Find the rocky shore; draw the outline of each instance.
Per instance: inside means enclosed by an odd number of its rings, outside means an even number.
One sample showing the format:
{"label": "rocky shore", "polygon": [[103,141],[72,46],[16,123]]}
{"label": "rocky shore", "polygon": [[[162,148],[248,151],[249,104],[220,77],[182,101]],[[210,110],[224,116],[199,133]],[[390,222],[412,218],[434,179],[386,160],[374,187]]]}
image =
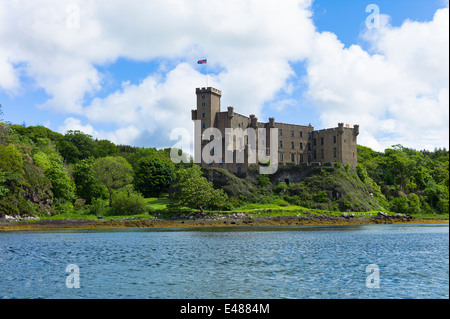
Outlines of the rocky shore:
{"label": "rocky shore", "polygon": [[340,217],[323,215],[318,215],[262,217],[253,217],[246,213],[238,213],[214,215],[184,215],[174,216],[170,219],[144,218],[138,218],[134,217],[115,219],[105,219],[99,216],[97,219],[26,219],[16,220],[4,218],[0,219],[0,231],[56,230],[63,229],[77,229],[81,230],[98,229],[153,228],[209,227],[262,226],[333,225],[352,225],[375,224],[412,224],[435,223],[448,223],[448,219],[417,219],[411,216],[399,214],[391,215],[381,212],[380,211],[376,217],[362,216],[355,217],[355,215],[344,213]]}

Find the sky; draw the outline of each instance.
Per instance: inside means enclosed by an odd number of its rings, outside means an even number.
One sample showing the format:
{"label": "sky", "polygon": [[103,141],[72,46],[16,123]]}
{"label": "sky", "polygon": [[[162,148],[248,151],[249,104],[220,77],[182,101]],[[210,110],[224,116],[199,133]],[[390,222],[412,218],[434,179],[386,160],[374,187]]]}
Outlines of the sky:
{"label": "sky", "polygon": [[[222,91],[222,110],[234,105],[235,112],[245,115],[255,114],[262,123],[273,117],[278,122],[306,125],[310,123],[317,129],[336,127],[340,123],[361,125],[357,143],[381,151],[396,144],[419,150],[449,147],[449,6],[446,0],[340,0],[152,0],[148,1],[26,0],[2,0],[0,4],[0,101],[5,121],[29,126],[42,125],[64,134],[68,130],[80,130],[99,139],[108,139],[117,144],[161,148],[173,146],[177,142],[169,139],[171,131],[178,128],[192,130],[191,111],[196,104],[195,87],[212,86]],[[207,65],[196,64],[198,59],[207,59]]]}

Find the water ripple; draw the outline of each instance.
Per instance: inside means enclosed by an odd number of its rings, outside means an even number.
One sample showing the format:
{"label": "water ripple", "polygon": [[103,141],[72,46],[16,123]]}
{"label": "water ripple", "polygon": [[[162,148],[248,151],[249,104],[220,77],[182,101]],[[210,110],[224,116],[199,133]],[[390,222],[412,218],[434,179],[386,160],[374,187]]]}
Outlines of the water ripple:
{"label": "water ripple", "polygon": [[[374,225],[354,227],[294,227],[268,231],[264,228],[247,231],[241,229],[222,231],[211,229],[172,231],[136,230],[103,232],[30,232],[0,233],[0,298],[268,298],[449,298],[449,246],[448,225],[416,225],[412,226],[394,225]],[[80,289],[70,289],[66,287],[66,266],[75,263],[80,269]],[[369,289],[366,285],[366,267],[370,264],[376,264],[380,271],[380,289]]]}

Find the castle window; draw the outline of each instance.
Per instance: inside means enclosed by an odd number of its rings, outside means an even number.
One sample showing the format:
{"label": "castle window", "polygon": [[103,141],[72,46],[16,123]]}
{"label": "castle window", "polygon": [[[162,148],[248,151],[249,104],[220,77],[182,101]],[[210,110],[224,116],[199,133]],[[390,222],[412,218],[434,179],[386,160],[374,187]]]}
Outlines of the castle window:
{"label": "castle window", "polygon": [[237,172],[239,175],[242,171],[242,168],[243,167],[239,166],[237,168]]}
{"label": "castle window", "polygon": [[337,157],[337,150],[335,147],[333,151],[334,151],[334,157]]}
{"label": "castle window", "polygon": [[324,145],[324,139],[325,138],[321,137],[321,145]]}
{"label": "castle window", "polygon": [[204,123],[202,123],[202,128],[205,129],[206,128],[206,124]]}
{"label": "castle window", "polygon": [[325,150],[321,149],[321,158],[324,159],[324,151]]}
{"label": "castle window", "polygon": [[295,154],[291,154],[291,162],[295,162]]}
{"label": "castle window", "polygon": [[283,146],[283,144],[281,140],[280,139],[279,147],[282,148]]}
{"label": "castle window", "polygon": [[311,138],[311,132],[308,132],[308,139]]}
{"label": "castle window", "polygon": [[291,130],[291,137],[294,137],[294,130]]}
{"label": "castle window", "polygon": [[303,135],[301,130],[299,133],[299,137],[302,138],[302,134]]}
{"label": "castle window", "polygon": [[279,136],[282,136],[282,129],[279,129]]}
{"label": "castle window", "polygon": [[333,143],[336,143],[336,136],[333,136]]}
{"label": "castle window", "polygon": [[300,154],[300,162],[303,162],[304,161],[303,156],[303,154]]}
{"label": "castle window", "polygon": [[316,154],[316,150],[314,150],[313,155],[313,159],[316,159],[317,158]]}
{"label": "castle window", "polygon": [[346,139],[344,139],[344,143],[346,143]]}
{"label": "castle window", "polygon": [[316,144],[316,139],[314,137],[313,142],[314,147]]}
{"label": "castle window", "polygon": [[202,113],[202,118],[206,118],[206,113]]}
{"label": "castle window", "polygon": [[311,143],[306,144],[308,145],[308,151],[311,151]]}
{"label": "castle window", "polygon": [[207,106],[206,105],[206,102],[202,102],[201,105],[203,107]]}
{"label": "castle window", "polygon": [[202,95],[201,98],[204,99],[207,97],[204,95]]}
{"label": "castle window", "polygon": [[303,150],[303,144],[304,143],[300,142],[300,149]]}
{"label": "castle window", "polygon": [[294,149],[294,142],[291,142],[291,149]]}
{"label": "castle window", "polygon": [[283,160],[283,153],[279,153],[279,161],[282,162]]}

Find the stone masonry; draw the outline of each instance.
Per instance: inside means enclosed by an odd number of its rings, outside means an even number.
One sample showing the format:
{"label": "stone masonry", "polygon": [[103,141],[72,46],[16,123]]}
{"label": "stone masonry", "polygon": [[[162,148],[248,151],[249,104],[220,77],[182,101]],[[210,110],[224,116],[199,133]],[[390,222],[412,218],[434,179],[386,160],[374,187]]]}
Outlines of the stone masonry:
{"label": "stone masonry", "polygon": [[[248,128],[266,128],[266,142],[267,149],[265,154],[269,155],[270,149],[270,141],[269,134],[270,128],[278,128],[278,164],[291,163],[297,165],[304,163],[306,165],[320,165],[337,162],[357,166],[357,137],[359,133],[359,125],[350,126],[338,122],[338,127],[319,130],[315,130],[312,125],[301,125],[276,122],[274,118],[269,118],[269,122],[259,122],[255,115],[245,116],[234,112],[234,107],[229,106],[226,111],[221,111],[220,100],[222,95],[221,91],[211,87],[196,88],[197,102],[196,110],[192,110],[192,120],[199,120],[201,124],[201,134],[206,129],[212,127],[218,129],[225,138],[225,128],[240,128],[244,130]],[[202,160],[201,167],[215,167],[224,168],[234,173],[243,174],[247,172],[249,165],[247,158],[248,137],[246,135],[243,142],[245,147],[244,163],[237,163],[235,153],[231,164],[222,159],[217,162],[207,163]],[[222,157],[225,158],[225,139],[223,138],[222,149]],[[210,142],[209,140],[202,140],[201,149]]]}

